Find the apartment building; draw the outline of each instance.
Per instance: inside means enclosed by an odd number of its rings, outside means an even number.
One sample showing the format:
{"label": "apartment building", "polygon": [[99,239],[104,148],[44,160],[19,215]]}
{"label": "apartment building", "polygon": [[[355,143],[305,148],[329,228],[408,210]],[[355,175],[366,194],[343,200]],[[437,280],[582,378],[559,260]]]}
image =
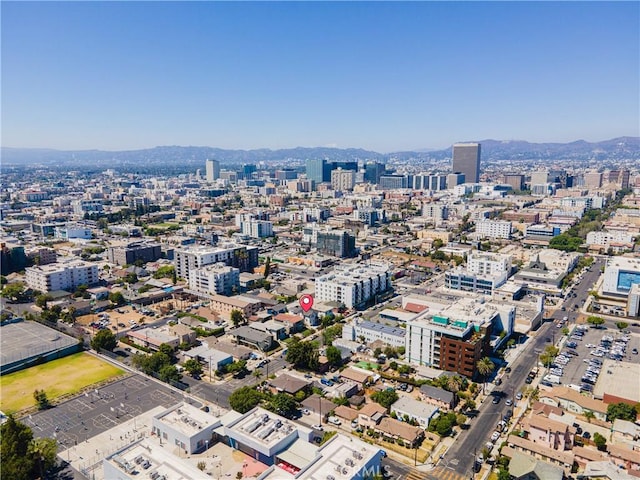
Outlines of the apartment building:
{"label": "apartment building", "polygon": [[232,295],[234,288],[238,289],[240,285],[240,270],[234,267],[228,266],[223,263],[216,263],[218,264],[208,265],[202,268],[190,272],[189,281],[189,289],[195,292],[209,294]]}
{"label": "apartment building", "polygon": [[388,290],[391,286],[391,273],[387,264],[372,264],[368,266],[354,265],[346,265],[337,267],[333,272],[317,278],[315,282],[316,294],[316,300],[322,302],[335,302],[339,304],[343,304],[348,308],[363,306],[370,301],[375,301],[376,296]]}
{"label": "apartment building", "polygon": [[81,285],[92,286],[99,282],[98,265],[80,260],[73,260],[71,261],[31,267],[25,269],[27,285],[31,288],[45,293],[59,290],[74,291]]}
{"label": "apartment building", "polygon": [[217,247],[201,246],[189,246],[184,248],[176,249],[174,253],[174,260],[177,276],[189,280],[190,273],[198,269],[211,264],[220,263],[237,268],[243,272],[251,272],[254,268],[258,266],[258,247],[233,244],[225,244]]}
{"label": "apartment building", "polygon": [[145,242],[131,242],[110,246],[107,251],[107,257],[110,262],[119,265],[131,265],[140,260],[144,262],[149,262],[157,260],[161,257],[161,245],[157,243]]}
{"label": "apartment building", "polygon": [[366,344],[376,341],[380,341],[388,345],[396,348],[405,346],[405,330],[401,328],[396,328],[385,325],[381,323],[376,323],[362,320],[360,321],[354,321],[343,325],[342,334],[343,339],[351,341],[358,341],[363,339]]}
{"label": "apartment building", "polygon": [[479,238],[499,239],[497,238],[506,239],[510,239],[512,228],[512,223],[508,221],[483,220],[476,223],[476,232]]}

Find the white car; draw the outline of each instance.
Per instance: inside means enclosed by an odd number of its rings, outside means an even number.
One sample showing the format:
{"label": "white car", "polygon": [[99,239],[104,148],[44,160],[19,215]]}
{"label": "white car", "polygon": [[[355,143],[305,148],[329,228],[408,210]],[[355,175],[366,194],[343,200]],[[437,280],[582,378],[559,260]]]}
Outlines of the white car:
{"label": "white car", "polygon": [[491,440],[492,442],[496,442],[500,437],[500,433],[496,431],[494,432],[493,432],[491,436]]}
{"label": "white car", "polygon": [[341,425],[341,423],[340,419],[334,416],[330,416],[327,421],[335,425]]}

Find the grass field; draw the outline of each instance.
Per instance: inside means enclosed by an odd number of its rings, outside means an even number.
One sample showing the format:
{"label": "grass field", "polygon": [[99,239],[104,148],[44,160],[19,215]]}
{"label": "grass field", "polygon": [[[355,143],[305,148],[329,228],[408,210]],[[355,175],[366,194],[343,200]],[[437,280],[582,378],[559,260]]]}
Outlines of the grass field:
{"label": "grass field", "polygon": [[124,373],[124,371],[86,353],[77,353],[69,356],[0,377],[0,409],[6,414],[36,405],[33,396],[34,389],[44,389],[49,400],[52,401],[62,395],[76,393],[85,387],[114,377]]}

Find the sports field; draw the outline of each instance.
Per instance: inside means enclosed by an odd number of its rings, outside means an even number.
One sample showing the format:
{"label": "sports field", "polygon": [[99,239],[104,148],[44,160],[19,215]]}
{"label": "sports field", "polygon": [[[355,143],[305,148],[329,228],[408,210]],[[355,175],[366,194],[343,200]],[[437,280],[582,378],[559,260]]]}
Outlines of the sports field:
{"label": "sports field", "polygon": [[124,371],[86,353],[77,353],[69,356],[0,377],[0,410],[7,414],[35,405],[33,394],[35,389],[44,389],[49,400],[52,401],[61,395],[75,393],[90,385],[121,375]]}

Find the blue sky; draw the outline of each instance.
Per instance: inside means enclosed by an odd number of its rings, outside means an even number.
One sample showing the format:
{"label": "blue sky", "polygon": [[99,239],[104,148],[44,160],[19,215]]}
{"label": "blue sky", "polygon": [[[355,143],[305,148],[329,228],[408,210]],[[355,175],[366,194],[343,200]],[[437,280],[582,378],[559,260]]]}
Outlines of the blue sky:
{"label": "blue sky", "polygon": [[640,4],[636,2],[495,2],[332,2],[326,3],[120,2],[2,2],[1,20],[2,60],[2,146],[71,149],[133,149],[165,145],[203,145],[227,148],[285,148],[299,146],[359,147],[383,152],[427,148],[443,148],[458,140],[521,139],[538,142],[593,141],[640,133]]}

